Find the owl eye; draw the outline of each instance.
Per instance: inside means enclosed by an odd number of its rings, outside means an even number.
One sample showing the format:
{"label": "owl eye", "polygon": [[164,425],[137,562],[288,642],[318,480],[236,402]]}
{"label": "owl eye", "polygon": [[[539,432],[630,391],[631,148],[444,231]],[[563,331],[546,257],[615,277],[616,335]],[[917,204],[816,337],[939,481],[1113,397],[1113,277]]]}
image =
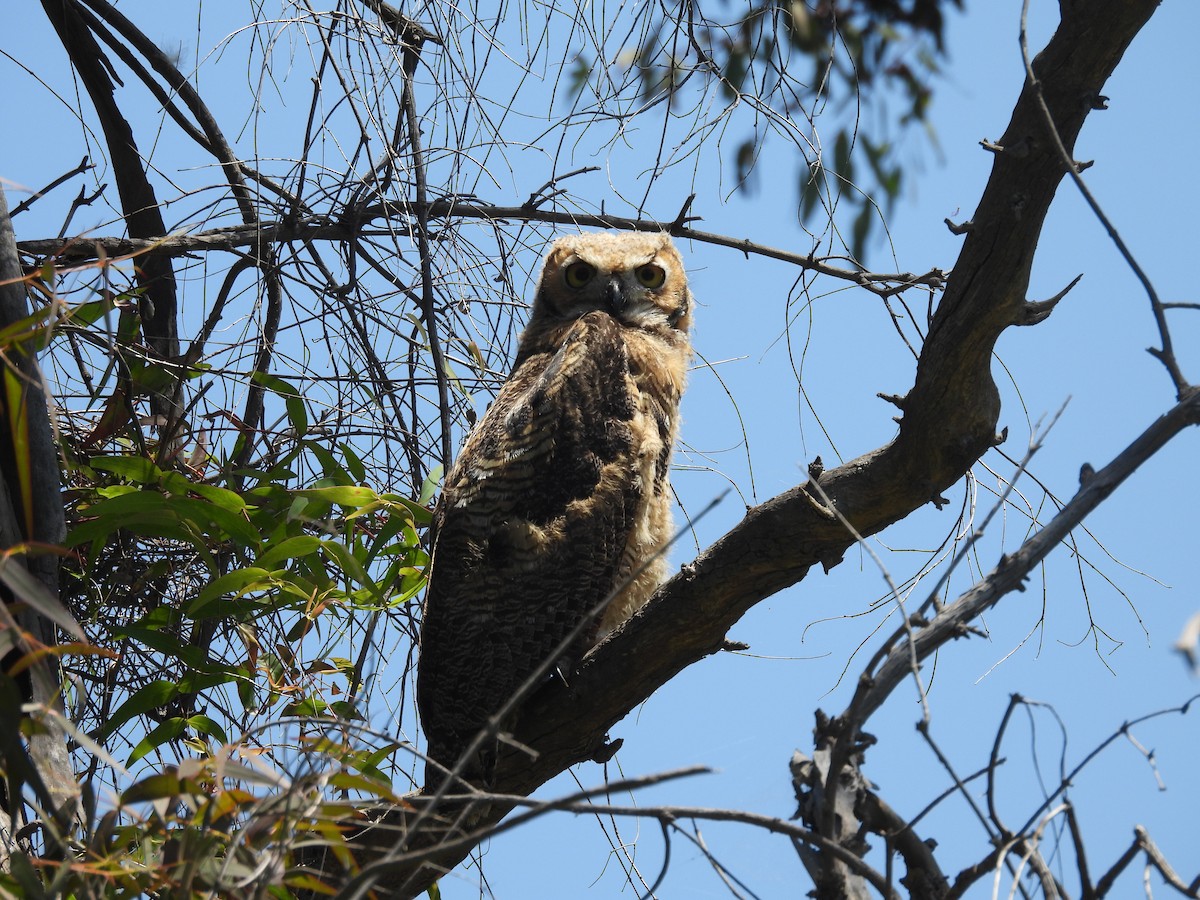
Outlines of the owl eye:
{"label": "owl eye", "polygon": [[650,289],[656,289],[662,286],[665,281],[665,272],[661,267],[652,264],[648,264],[638,267],[635,271],[636,278],[641,285]]}
{"label": "owl eye", "polygon": [[565,280],[568,286],[576,289],[581,288],[587,284],[593,277],[596,271],[594,267],[589,264],[582,262],[574,262],[566,267],[564,274]]}

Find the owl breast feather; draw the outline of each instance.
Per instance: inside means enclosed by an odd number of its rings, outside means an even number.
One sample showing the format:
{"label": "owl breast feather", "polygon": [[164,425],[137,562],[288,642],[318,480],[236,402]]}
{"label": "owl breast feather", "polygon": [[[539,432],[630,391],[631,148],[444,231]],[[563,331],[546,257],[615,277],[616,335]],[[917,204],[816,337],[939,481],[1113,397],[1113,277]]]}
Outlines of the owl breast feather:
{"label": "owl breast feather", "polygon": [[[566,648],[568,657],[579,658],[595,637],[598,614],[614,593],[643,490],[633,423],[640,406],[619,324],[596,311],[576,320],[557,352],[530,355],[521,362],[470,437],[446,481],[433,526],[433,558],[424,610],[417,698],[431,758],[450,769],[474,737],[544,662],[555,668],[565,639],[583,622],[581,637]],[[487,738],[484,756],[466,761],[465,777],[484,777],[495,752],[495,739]],[[427,768],[427,784],[440,781],[436,763]]]}

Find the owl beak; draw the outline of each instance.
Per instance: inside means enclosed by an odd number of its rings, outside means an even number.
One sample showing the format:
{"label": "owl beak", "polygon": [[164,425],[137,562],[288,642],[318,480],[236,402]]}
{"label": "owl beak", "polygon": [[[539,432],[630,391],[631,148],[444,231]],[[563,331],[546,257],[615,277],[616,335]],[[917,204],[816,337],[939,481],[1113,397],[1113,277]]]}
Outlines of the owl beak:
{"label": "owl beak", "polygon": [[628,298],[619,279],[611,278],[604,287],[604,300],[610,311],[614,315],[620,315],[625,309],[628,304]]}

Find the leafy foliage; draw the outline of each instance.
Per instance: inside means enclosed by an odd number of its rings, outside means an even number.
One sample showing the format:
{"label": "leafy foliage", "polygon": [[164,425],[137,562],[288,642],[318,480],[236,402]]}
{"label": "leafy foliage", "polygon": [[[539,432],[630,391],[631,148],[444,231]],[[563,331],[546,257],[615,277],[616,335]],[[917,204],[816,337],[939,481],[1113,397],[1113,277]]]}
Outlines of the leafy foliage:
{"label": "leafy foliage", "polygon": [[[927,115],[944,45],[944,11],[952,5],[961,9],[962,0],[821,0],[815,3],[754,0],[742,11],[721,3],[721,13],[707,12],[701,4],[690,4],[684,21],[665,14],[646,23],[635,44],[617,57],[635,76],[640,103],[649,107],[664,97],[674,108],[690,103],[688,92],[709,93],[715,86],[726,117],[743,104],[756,112],[752,133],[737,140],[731,155],[737,190],[750,194],[761,188],[754,170],[765,141],[773,134],[794,144],[802,164],[797,182],[799,215],[807,224],[833,218],[843,204],[853,219],[847,247],[856,260],[864,259],[868,242],[901,194],[906,161],[903,152],[910,125],[931,131]],[[570,80],[577,95],[587,90],[599,98],[605,90],[598,82],[612,78],[610,70],[595,55],[576,57]],[[859,145],[867,165],[855,164]],[[817,120],[830,117],[818,133]]]}
{"label": "leafy foliage", "polygon": [[[421,539],[437,474],[414,499],[363,487],[365,467],[349,445],[331,449],[309,435],[307,405],[298,392],[279,377],[257,372],[255,378],[281,400],[292,440],[287,448],[255,467],[232,471],[200,452],[163,454],[163,445],[129,438],[133,414],[100,438],[95,430],[66,446],[71,551],[62,597],[83,623],[94,644],[59,646],[75,707],[76,740],[95,762],[107,759],[118,782],[135,778],[111,806],[91,789],[87,842],[62,869],[39,868],[38,859],[18,853],[0,887],[32,897],[51,887],[131,898],[149,893],[231,889],[262,870],[262,853],[271,853],[282,877],[298,833],[337,845],[342,837],[330,823],[346,817],[349,797],[393,800],[394,740],[365,750],[357,701],[369,661],[338,654],[354,621],[399,615],[407,622],[407,606],[422,589],[427,558]],[[113,304],[97,300],[49,317],[51,305],[4,331],[2,353],[33,343],[51,349],[101,322]],[[282,773],[287,745],[324,760],[320,790],[298,788]],[[301,483],[293,467],[302,456],[320,460],[321,476]],[[284,742],[253,721],[296,723],[294,736]],[[311,876],[293,875],[281,883],[297,889],[320,889]],[[19,660],[4,678],[21,673]],[[120,340],[135,339],[132,327]]]}

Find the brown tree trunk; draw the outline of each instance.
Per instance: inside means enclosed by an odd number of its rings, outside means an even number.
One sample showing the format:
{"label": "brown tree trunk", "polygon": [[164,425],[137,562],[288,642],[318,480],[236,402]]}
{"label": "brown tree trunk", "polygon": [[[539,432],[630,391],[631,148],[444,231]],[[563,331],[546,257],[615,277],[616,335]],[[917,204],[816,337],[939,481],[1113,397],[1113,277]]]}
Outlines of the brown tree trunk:
{"label": "brown tree trunk", "polygon": [[[55,620],[73,624],[58,604],[58,556],[48,550],[63,543],[65,531],[59,464],[42,377],[31,348],[15,343],[5,347],[0,372],[0,499],[0,554],[24,544],[27,550],[0,557],[0,595],[6,604],[0,630],[14,629],[17,633],[1,678],[9,682],[8,665],[40,646],[56,644]],[[0,815],[0,855],[5,863],[12,850],[12,829],[21,827],[23,813],[20,795],[23,784],[28,784],[53,820],[43,822],[47,835],[60,836],[72,820],[79,791],[67,750],[66,734],[55,719],[63,715],[61,680],[54,656],[42,656],[29,666],[6,695],[7,703],[19,698],[39,708],[33,715],[40,725],[24,745],[17,736],[18,711],[6,710],[3,727],[13,739],[3,741],[4,767],[8,779]],[[6,199],[0,190],[0,330],[28,318],[30,312]]]}

